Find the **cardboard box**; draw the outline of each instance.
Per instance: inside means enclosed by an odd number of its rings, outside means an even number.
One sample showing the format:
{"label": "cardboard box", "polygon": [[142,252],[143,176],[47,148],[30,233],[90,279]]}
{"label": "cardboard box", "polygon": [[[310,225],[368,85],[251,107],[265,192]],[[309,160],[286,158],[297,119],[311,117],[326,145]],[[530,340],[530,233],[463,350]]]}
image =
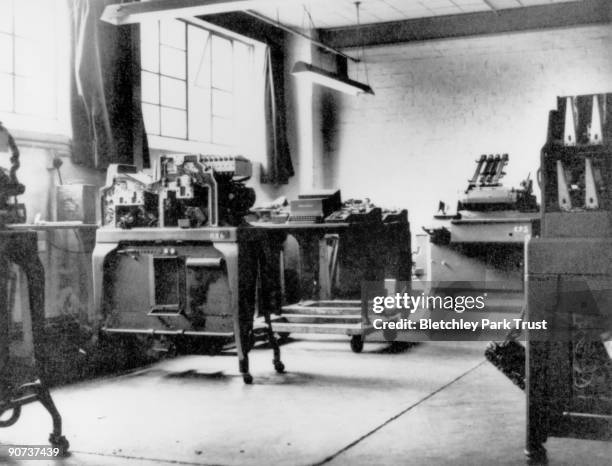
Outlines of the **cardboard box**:
{"label": "cardboard box", "polygon": [[96,224],[96,205],[98,189],[95,185],[77,184],[69,184],[67,185],[61,185],[56,187],[57,199],[57,221],[81,221],[85,224]]}

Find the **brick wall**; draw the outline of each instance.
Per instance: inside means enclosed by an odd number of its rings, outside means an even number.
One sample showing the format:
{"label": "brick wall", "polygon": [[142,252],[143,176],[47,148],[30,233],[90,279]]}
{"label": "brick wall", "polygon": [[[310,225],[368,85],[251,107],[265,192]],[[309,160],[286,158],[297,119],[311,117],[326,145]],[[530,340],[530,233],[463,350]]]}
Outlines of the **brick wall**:
{"label": "brick wall", "polygon": [[[323,187],[340,187],[344,198],[367,196],[380,205],[409,208],[413,233],[430,222],[439,200],[455,205],[458,192],[463,190],[475,167],[474,161],[478,154],[504,152],[511,154],[505,184],[516,186],[530,171],[533,178],[539,165],[539,151],[545,140],[548,111],[556,106],[556,95],[612,91],[612,28],[604,26],[578,28],[374,47],[365,50],[370,82],[377,95],[353,97],[337,93],[324,95],[323,108],[335,108],[335,115],[323,126],[324,148],[319,168]],[[365,79],[363,64],[349,70],[352,78]]]}

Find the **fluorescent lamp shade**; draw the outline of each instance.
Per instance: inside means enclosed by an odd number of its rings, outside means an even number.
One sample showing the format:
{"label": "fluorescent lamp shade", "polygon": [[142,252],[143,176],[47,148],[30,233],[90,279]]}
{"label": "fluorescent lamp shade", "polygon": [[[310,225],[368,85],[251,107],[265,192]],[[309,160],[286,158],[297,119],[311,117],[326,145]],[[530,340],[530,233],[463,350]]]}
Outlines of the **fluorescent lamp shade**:
{"label": "fluorescent lamp shade", "polygon": [[357,95],[363,93],[374,95],[374,92],[370,86],[350,79],[347,77],[319,68],[307,63],[301,62],[296,62],[291,73],[297,77],[307,79],[311,82],[317,84],[343,92],[352,95]]}

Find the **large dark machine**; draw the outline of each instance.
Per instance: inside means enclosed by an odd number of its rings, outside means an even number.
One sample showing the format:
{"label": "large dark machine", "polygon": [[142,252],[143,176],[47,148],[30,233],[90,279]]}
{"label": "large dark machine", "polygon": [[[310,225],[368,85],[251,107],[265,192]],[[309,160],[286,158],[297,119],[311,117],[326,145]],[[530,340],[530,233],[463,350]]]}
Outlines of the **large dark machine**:
{"label": "large dark machine", "polygon": [[11,165],[9,169],[0,166],[0,229],[10,223],[21,223],[25,222],[25,209],[24,205],[18,202],[18,196],[25,192],[25,186],[17,179],[17,172],[20,166],[19,155],[19,150],[13,137],[0,122],[0,148],[6,147],[11,151],[10,163]]}
{"label": "large dark machine", "polygon": [[[23,406],[35,402],[40,402],[52,417],[53,430],[48,439],[59,455],[68,451],[69,443],[62,433],[62,420],[46,385],[46,368],[41,365],[44,354],[42,342],[44,335],[45,296],[44,291],[45,277],[43,268],[38,255],[38,239],[35,231],[15,231],[8,228],[11,224],[25,221],[25,210],[16,197],[25,192],[25,186],[18,181],[17,174],[19,167],[19,151],[13,137],[0,122],[0,152],[5,147],[11,151],[10,169],[0,168],[0,428],[12,426],[19,420]],[[22,318],[22,335],[29,333],[32,338],[35,366],[32,371],[29,364],[11,354],[14,342],[12,330],[16,324],[12,318],[12,304],[9,291],[9,281],[10,269],[13,264],[21,268],[26,278],[28,288],[30,329],[23,324],[29,319]],[[23,314],[29,309],[21,309]]]}
{"label": "large dark machine", "polygon": [[[94,297],[104,334],[138,339],[140,346],[148,345],[157,350],[168,351],[216,353],[235,336],[241,371],[246,382],[251,383],[247,355],[253,336],[253,320],[257,274],[261,256],[260,239],[261,233],[244,222],[244,217],[255,201],[254,191],[244,185],[251,175],[251,162],[238,156],[163,155],[153,175],[148,175],[131,166],[110,166],[107,176],[107,185],[101,191],[103,227],[98,230],[93,258],[94,264]],[[277,345],[268,327],[275,354],[274,364],[277,371],[283,372]]]}
{"label": "large dark machine", "polygon": [[542,235],[528,242],[526,260],[527,284],[527,319],[531,321],[548,320],[550,331],[528,331],[527,362],[527,428],[526,451],[530,457],[541,459],[546,453],[543,444],[549,436],[612,440],[612,318],[612,93],[558,98],[557,108],[550,113],[547,141],[541,152],[542,214]]}

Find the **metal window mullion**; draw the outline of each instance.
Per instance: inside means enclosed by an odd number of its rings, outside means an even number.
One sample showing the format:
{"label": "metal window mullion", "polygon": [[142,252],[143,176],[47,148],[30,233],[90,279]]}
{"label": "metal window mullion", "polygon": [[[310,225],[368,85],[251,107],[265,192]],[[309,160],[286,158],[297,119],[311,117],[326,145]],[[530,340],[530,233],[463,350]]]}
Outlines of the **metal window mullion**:
{"label": "metal window mullion", "polygon": [[17,113],[17,109],[16,88],[17,81],[16,74],[16,41],[15,28],[16,24],[15,15],[15,3],[13,0],[12,5],[12,29],[11,33],[12,41],[12,81],[13,87],[12,91],[13,95],[12,110],[13,113]]}
{"label": "metal window mullion", "polygon": [[185,114],[186,131],[185,134],[186,138],[185,139],[189,141],[190,139],[189,120],[190,122],[189,109],[189,65],[188,60],[189,56],[188,52],[189,48],[188,33],[188,27],[189,27],[187,23],[182,23],[184,24],[185,44],[185,48],[184,52],[185,56]]}
{"label": "metal window mullion", "polygon": [[236,78],[235,53],[234,42],[232,39],[231,44],[231,56],[232,78],[232,84],[231,91],[229,92],[232,98],[232,115],[231,120],[233,124],[234,122],[235,110],[234,105],[235,107],[235,90],[236,92],[235,86]]}
{"label": "metal window mullion", "polygon": [[57,32],[59,28],[59,22],[58,20],[59,14],[56,3],[54,10],[53,21],[53,31],[52,31],[54,43],[54,51],[55,55],[53,75],[54,81],[54,88],[55,92],[53,118],[59,120],[60,116],[59,101],[60,96],[59,89],[59,60],[60,56],[59,51],[59,42],[57,39]]}
{"label": "metal window mullion", "polygon": [[[228,90],[212,86],[211,85],[212,90],[223,93],[229,94],[233,100],[235,96],[233,92]],[[232,108],[232,117],[229,118],[215,113],[211,104],[211,115],[220,118],[224,119],[229,120],[233,119],[234,112]]]}
{"label": "metal window mullion", "polygon": [[158,82],[158,93],[159,97],[158,100],[158,119],[159,123],[158,134],[161,138],[162,134],[162,115],[161,111],[162,107],[161,100],[162,100],[161,79],[161,20],[157,20],[157,24],[158,32],[157,30],[158,38],[157,42],[158,62],[157,78]]}
{"label": "metal window mullion", "polygon": [[[160,107],[163,108],[176,110],[181,111],[186,111],[186,108],[182,108],[170,105],[163,105],[159,104]],[[157,105],[155,104],[149,104],[152,105]],[[146,102],[144,102],[148,104],[150,103]]]}
{"label": "metal window mullion", "polygon": [[[161,77],[182,81],[186,81],[186,79],[159,72],[158,73],[154,73],[154,74],[158,74]],[[149,73],[153,73],[145,69],[142,70]]]}
{"label": "metal window mullion", "polygon": [[175,51],[186,51],[186,48],[182,48],[178,47],[168,44],[162,43],[160,38],[159,42],[160,46],[165,47],[171,49]]}
{"label": "metal window mullion", "polygon": [[209,107],[208,111],[209,115],[209,134],[208,143],[214,143],[214,138],[213,109],[213,74],[212,70],[213,64],[213,49],[214,51],[213,42],[214,35],[211,30],[209,33],[209,42],[210,46],[209,63],[208,69],[209,73]]}
{"label": "metal window mullion", "polygon": [[[189,26],[196,27],[201,27],[184,21],[185,47],[183,51],[185,55],[185,79],[178,78],[161,72],[161,48],[164,46],[177,50],[182,50],[167,44],[162,44],[161,37],[161,21],[157,21],[158,34],[157,49],[158,55],[158,71],[155,73],[158,81],[158,88],[159,100],[158,104],[149,103],[143,100],[142,102],[148,105],[153,105],[158,107],[159,122],[159,136],[180,140],[190,140],[190,130],[189,126],[190,118],[189,65],[188,61],[189,39]],[[209,106],[208,110],[209,118],[209,135],[208,142],[215,143],[216,139],[214,133],[214,118],[223,119],[230,122],[234,120],[236,113],[234,107],[230,118],[215,114],[213,110],[213,97],[214,91],[218,91],[228,93],[232,97],[235,108],[236,75],[235,58],[235,39],[216,32],[211,31],[201,26],[209,35],[209,45],[210,49],[208,65],[209,81]],[[231,46],[232,85],[230,90],[218,88],[213,85],[213,64],[214,60],[212,43],[215,36],[229,41]],[[161,110],[164,108],[172,109],[185,112],[186,132],[186,138],[179,138],[171,136],[164,136],[162,133],[162,117]],[[161,78],[163,77],[179,80],[185,82],[185,109],[181,108],[162,104],[162,89]],[[253,45],[247,44],[250,48],[252,53]],[[150,73],[152,72],[143,68],[141,69]],[[226,146],[228,144],[216,143],[222,145]]]}

